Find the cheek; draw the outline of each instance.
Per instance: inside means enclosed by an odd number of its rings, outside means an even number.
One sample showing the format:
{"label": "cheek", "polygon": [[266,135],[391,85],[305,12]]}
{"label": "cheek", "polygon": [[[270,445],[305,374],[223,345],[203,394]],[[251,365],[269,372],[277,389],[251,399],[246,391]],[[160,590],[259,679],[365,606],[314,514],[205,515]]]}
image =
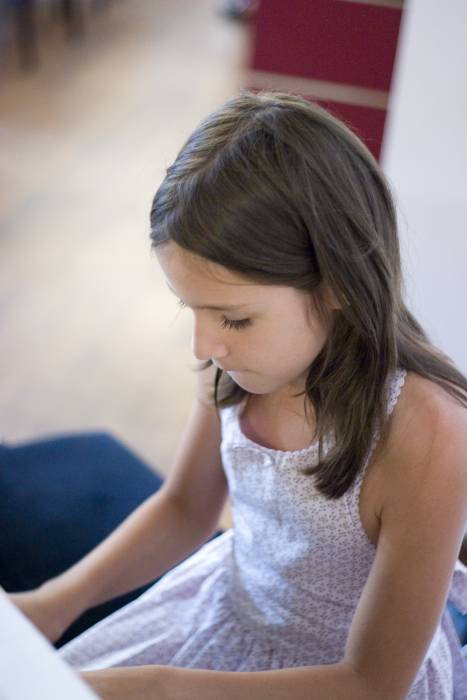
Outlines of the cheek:
{"label": "cheek", "polygon": [[281,344],[282,356],[287,364],[296,366],[299,370],[310,365],[319,353],[325,344],[327,335],[323,327],[319,325],[312,327],[306,327],[302,326],[291,329],[289,333],[285,333],[281,339]]}
{"label": "cheek", "polygon": [[327,339],[328,335],[327,328],[324,322],[318,318],[314,314],[309,316],[308,316],[304,324],[304,328],[303,335],[305,340],[310,348],[321,350]]}

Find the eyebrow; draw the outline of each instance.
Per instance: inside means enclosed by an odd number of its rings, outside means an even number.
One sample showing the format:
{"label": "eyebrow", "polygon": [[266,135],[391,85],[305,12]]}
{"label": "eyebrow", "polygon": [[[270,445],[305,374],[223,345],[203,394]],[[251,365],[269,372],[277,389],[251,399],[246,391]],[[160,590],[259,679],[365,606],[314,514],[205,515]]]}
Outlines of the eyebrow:
{"label": "eyebrow", "polygon": [[[250,304],[236,304],[238,305],[233,304],[227,305],[227,304],[222,306],[216,305],[194,305],[189,307],[197,310],[214,310],[221,311],[237,309],[243,308]],[[167,286],[172,293],[176,296],[178,296],[171,286],[166,282]]]}

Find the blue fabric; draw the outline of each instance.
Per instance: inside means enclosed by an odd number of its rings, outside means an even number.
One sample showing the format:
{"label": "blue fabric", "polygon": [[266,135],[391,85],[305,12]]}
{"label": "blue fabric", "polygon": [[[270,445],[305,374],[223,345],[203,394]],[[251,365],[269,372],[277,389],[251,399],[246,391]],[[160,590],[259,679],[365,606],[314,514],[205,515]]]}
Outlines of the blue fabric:
{"label": "blue fabric", "polygon": [[[0,445],[0,584],[8,591],[19,591],[31,589],[63,571],[83,556],[114,529],[138,505],[161,486],[163,480],[140,459],[107,433],[90,434],[66,436],[12,447]],[[92,624],[138,595],[145,587],[86,612],[70,629],[60,642],[62,644]]]}
{"label": "blue fabric", "polygon": [[461,645],[467,645],[467,615],[463,615],[449,600],[447,606],[452,618],[457,632],[461,641]]}

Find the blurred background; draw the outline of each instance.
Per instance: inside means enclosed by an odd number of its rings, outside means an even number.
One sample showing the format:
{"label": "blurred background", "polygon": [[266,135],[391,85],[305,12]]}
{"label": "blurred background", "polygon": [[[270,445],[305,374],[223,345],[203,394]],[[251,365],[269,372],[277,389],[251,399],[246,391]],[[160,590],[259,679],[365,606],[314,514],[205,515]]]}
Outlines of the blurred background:
{"label": "blurred background", "polygon": [[[434,339],[467,372],[466,257],[467,125],[467,5],[461,0],[452,0],[443,12],[435,0],[363,0],[262,0],[258,2],[201,0],[0,0],[0,437],[10,445],[47,436],[91,430],[107,430],[164,475],[168,469],[191,402],[194,379],[190,346],[191,319],[187,311],[180,313],[149,250],[149,210],[153,194],[185,139],[204,116],[242,88],[286,90],[316,99],[350,124],[384,166],[398,198],[409,299]],[[222,523],[230,522],[227,508]]]}
{"label": "blurred background", "polygon": [[[238,90],[248,44],[248,25],[222,15],[220,4],[209,0],[93,0],[70,3],[74,15],[67,17],[60,2],[42,0],[30,4],[34,34],[18,41],[17,17],[6,3],[2,5],[0,92],[0,309],[2,326],[0,352],[0,436],[9,444],[62,433],[107,430],[165,475],[191,403],[194,378],[191,365],[189,312],[180,312],[149,249],[149,213],[152,197],[168,166],[191,131],[206,114]],[[20,19],[24,31],[27,21],[23,13]]]}

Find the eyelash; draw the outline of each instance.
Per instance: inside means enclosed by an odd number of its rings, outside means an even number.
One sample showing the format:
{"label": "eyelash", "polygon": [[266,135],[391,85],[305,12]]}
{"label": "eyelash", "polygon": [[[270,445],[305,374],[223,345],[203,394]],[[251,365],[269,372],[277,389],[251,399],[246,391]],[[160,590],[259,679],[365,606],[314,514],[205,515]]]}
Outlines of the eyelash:
{"label": "eyelash", "polygon": [[[221,327],[228,329],[239,330],[248,327],[251,323],[251,319],[231,320],[224,317],[221,323]],[[181,308],[186,308],[186,304],[182,300],[178,300],[177,303]]]}
{"label": "eyelash", "polygon": [[245,328],[251,324],[251,320],[247,318],[239,320],[230,320],[224,317],[223,322],[222,320],[221,326],[224,328],[239,330]]}

